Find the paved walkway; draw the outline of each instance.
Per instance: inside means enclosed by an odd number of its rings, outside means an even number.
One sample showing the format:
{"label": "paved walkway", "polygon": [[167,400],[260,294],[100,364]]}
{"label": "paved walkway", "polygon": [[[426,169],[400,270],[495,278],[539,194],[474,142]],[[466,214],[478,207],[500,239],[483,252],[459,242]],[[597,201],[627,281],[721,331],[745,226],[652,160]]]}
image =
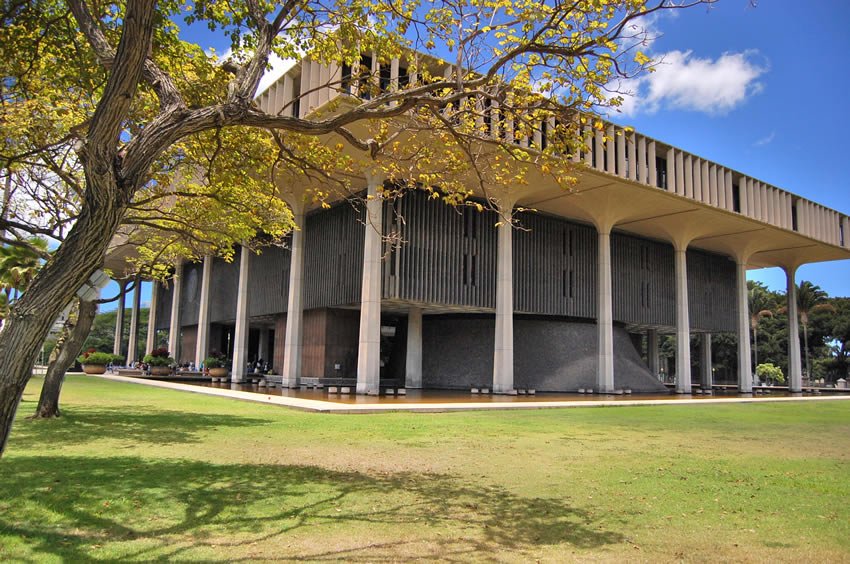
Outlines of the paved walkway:
{"label": "paved walkway", "polygon": [[707,398],[697,399],[672,397],[668,399],[644,399],[612,400],[608,399],[572,401],[476,402],[430,403],[383,403],[355,404],[300,398],[201,386],[112,375],[93,376],[115,381],[248,401],[278,405],[306,411],[329,413],[375,413],[404,411],[417,412],[440,412],[482,410],[503,410],[588,407],[617,407],[659,405],[758,403],[800,401],[817,401],[850,400],[850,395],[774,397],[753,397],[745,396],[721,398]]}

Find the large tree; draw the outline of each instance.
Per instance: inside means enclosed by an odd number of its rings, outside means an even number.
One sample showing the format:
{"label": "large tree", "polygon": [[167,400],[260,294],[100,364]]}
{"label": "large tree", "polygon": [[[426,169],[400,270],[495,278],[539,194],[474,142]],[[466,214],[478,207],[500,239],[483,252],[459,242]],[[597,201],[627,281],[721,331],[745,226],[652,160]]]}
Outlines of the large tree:
{"label": "large tree", "polygon": [[[3,3],[0,60],[3,66],[2,168],[12,174],[20,162],[37,158],[55,163],[51,173],[61,178],[66,166],[77,166],[82,173],[79,209],[65,238],[13,308],[0,340],[0,453],[5,447],[14,416],[40,345],[59,312],[100,265],[112,237],[146,190],[160,190],[171,166],[187,154],[174,148],[183,142],[214,137],[226,128],[243,127],[272,129],[282,165],[306,171],[336,169],[323,144],[330,135],[344,143],[348,152],[362,151],[362,166],[378,168],[391,179],[442,187],[455,202],[469,193],[457,172],[467,172],[483,186],[522,184],[517,161],[536,165],[566,187],[569,179],[568,160],[557,157],[578,150],[584,122],[602,128],[601,121],[582,122],[576,114],[619,103],[609,90],[617,77],[631,77],[651,63],[639,50],[646,33],[635,25],[639,18],[666,8],[697,4],[639,0],[517,1],[445,0],[433,3],[402,0],[288,0],[280,4],[265,0],[180,2],[147,0],[120,2],[21,0]],[[422,52],[429,61],[451,58],[449,73],[430,74],[428,64],[419,65],[417,82],[379,90],[380,77],[361,74],[369,94],[323,115],[303,117],[263,113],[252,103],[272,53],[287,59],[309,54],[315,61],[357,66],[364,51],[390,58],[401,56],[410,49]],[[484,129],[482,109],[487,100],[499,106],[499,116],[512,118],[517,135],[529,135],[542,120],[558,119],[550,147],[532,153]],[[225,64],[200,47],[180,40],[178,17],[229,35],[233,53]],[[440,143],[428,153],[399,142],[396,132],[403,126],[413,131],[427,128]],[[488,167],[475,166],[488,157]]]}

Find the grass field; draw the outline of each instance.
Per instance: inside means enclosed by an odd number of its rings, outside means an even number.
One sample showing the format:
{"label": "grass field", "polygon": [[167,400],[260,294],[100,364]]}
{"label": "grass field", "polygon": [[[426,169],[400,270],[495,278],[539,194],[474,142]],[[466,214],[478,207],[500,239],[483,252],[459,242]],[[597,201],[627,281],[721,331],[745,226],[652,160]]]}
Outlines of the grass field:
{"label": "grass field", "polygon": [[81,377],[70,377],[64,392],[64,418],[51,421],[30,421],[41,380],[32,380],[5,456],[0,461],[0,561],[173,560],[229,561],[291,559],[365,561],[428,560],[473,561],[850,561],[850,401],[801,403],[602,408],[437,414],[325,415]]}

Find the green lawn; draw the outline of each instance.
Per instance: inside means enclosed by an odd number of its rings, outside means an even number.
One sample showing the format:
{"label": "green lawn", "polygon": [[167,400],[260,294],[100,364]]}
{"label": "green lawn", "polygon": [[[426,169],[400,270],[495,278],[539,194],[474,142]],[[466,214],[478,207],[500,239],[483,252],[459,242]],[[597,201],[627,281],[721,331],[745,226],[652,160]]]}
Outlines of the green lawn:
{"label": "green lawn", "polygon": [[0,460],[0,561],[171,560],[233,561],[289,559],[367,561],[425,560],[552,561],[574,560],[703,561],[850,561],[850,401],[709,406],[638,407],[434,414],[325,415],[81,377],[71,377],[64,390],[64,418],[52,421],[30,421],[41,380],[31,382],[5,457]]}

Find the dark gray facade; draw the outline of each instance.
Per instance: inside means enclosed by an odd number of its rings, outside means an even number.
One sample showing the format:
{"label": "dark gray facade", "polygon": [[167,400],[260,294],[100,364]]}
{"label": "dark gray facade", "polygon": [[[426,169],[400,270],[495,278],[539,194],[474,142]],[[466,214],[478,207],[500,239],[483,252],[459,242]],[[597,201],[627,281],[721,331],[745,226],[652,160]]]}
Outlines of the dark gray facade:
{"label": "dark gray facade", "polygon": [[[495,214],[466,207],[454,208],[429,199],[425,192],[412,192],[384,205],[384,260],[382,266],[382,298],[397,319],[404,319],[405,304],[415,304],[425,310],[423,329],[424,385],[436,387],[487,387],[492,377],[497,234]],[[594,386],[596,372],[597,234],[594,226],[524,211],[513,234],[516,387],[564,391]],[[649,328],[672,332],[675,326],[674,255],[672,245],[616,231],[611,237],[617,386],[650,392],[657,388],[628,335]],[[312,213],[306,220],[304,311],[359,308],[365,227],[362,207],[352,202]],[[697,250],[687,251],[690,323],[692,332],[735,331],[735,264],[726,257]],[[283,348],[282,320],[287,310],[290,252],[286,247],[265,249],[250,259],[249,316],[276,327],[274,349]],[[229,325],[235,320],[239,262],[239,250],[232,263],[214,260],[210,304],[210,323]],[[202,264],[186,264],[181,302],[181,327],[197,326]],[[161,289],[157,311],[157,329],[169,328],[172,288]],[[332,365],[331,360],[314,359],[317,367]],[[392,371],[397,379],[399,361],[395,358]],[[355,343],[338,345],[356,352]],[[315,369],[325,378],[329,369]],[[396,342],[394,356],[404,347]],[[457,315],[433,315],[456,310]]]}
{"label": "dark gray facade", "polygon": [[[515,348],[515,386],[519,389],[534,389],[538,391],[576,391],[580,389],[594,389],[597,385],[597,333],[595,324],[562,319],[519,316],[514,320]],[[493,352],[495,323],[492,316],[445,315],[428,317],[423,321],[423,385],[427,387],[452,389],[487,388],[491,386],[494,360]],[[614,331],[615,369],[618,387],[643,392],[666,392],[666,388],[650,373],[625,329],[617,326]]]}

